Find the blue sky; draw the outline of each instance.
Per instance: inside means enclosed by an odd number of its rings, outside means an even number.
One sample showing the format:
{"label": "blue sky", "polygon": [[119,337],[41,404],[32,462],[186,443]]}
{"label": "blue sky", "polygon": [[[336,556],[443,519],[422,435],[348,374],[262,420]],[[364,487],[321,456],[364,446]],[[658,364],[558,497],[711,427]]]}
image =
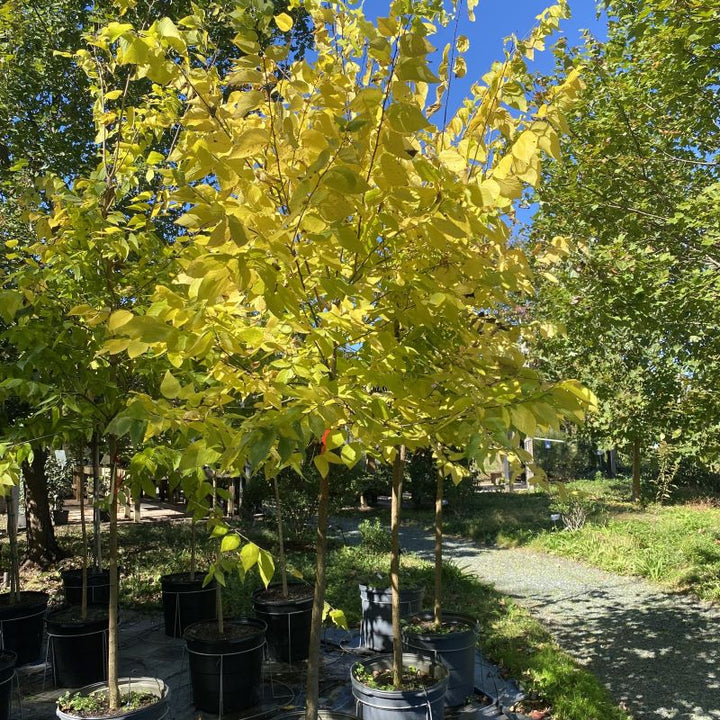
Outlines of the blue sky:
{"label": "blue sky", "polygon": [[[536,16],[553,3],[552,0],[480,0],[475,10],[476,22],[470,23],[463,5],[460,27],[457,31],[470,39],[470,48],[465,57],[467,64],[467,74],[463,79],[453,81],[449,101],[451,110],[455,109],[466,95],[470,86],[488,70],[494,61],[503,58],[503,39],[512,34],[521,38],[526,36],[536,23]],[[598,18],[594,0],[570,0],[571,17],[561,23],[560,34],[566,37],[568,46],[580,45],[582,41],[581,31],[588,28],[597,39],[606,39],[606,16]],[[553,72],[554,58],[550,50],[537,54],[535,61],[530,65],[532,71],[547,73]],[[389,0],[365,0],[364,6],[367,17],[372,18],[387,15]],[[440,53],[444,45],[452,39],[452,28],[448,28],[431,40]],[[522,223],[530,223],[536,207],[518,208],[518,220]],[[518,233],[521,229],[516,226],[513,233]],[[550,45],[561,35],[551,39]]]}

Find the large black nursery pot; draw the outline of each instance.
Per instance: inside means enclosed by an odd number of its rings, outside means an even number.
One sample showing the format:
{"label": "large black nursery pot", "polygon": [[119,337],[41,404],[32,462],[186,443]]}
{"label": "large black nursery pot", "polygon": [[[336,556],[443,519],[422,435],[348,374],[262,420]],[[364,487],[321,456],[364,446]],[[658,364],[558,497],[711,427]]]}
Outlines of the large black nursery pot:
{"label": "large black nursery pot", "polygon": [[12,682],[15,675],[15,667],[17,659],[17,655],[13,651],[7,650],[0,650],[0,720],[9,720],[11,712]]}
{"label": "large black nursery pot", "polygon": [[[361,644],[365,647],[381,653],[392,651],[392,589],[362,585],[359,586],[360,591],[362,611],[361,630]],[[407,617],[421,611],[424,590],[421,586],[400,589],[400,601],[401,617]]]}
{"label": "large black nursery pot", "polygon": [[215,588],[216,584],[214,578],[207,586],[203,587],[204,573],[197,573],[193,580],[191,573],[177,573],[164,575],[160,578],[162,594],[165,634],[172,637],[182,637],[185,629],[195,623],[216,618]]}
{"label": "large black nursery pot", "polygon": [[258,589],[253,594],[253,606],[255,615],[268,625],[266,636],[270,659],[291,663],[307,659],[309,645],[314,595],[314,586],[292,582],[288,587],[288,598],[283,598],[281,584],[272,584],[266,589]]}
{"label": "large black nursery pot", "polygon": [[[109,596],[110,582],[108,569],[87,569],[87,601],[89,605],[95,605],[107,607],[109,603]],[[82,569],[61,570],[61,575],[66,604],[80,605],[82,601]]]}
{"label": "large black nursery pot", "polygon": [[441,664],[428,657],[411,653],[403,653],[403,664],[404,668],[413,667],[432,676],[431,683],[419,689],[382,690],[368,686],[356,678],[356,671],[360,668],[371,676],[375,670],[383,671],[392,667],[392,656],[379,656],[355,663],[351,668],[352,693],[356,700],[357,716],[363,720],[444,720],[444,697],[448,682],[448,670]]}
{"label": "large black nursery pot", "polygon": [[46,625],[49,646],[48,650],[52,661],[54,684],[59,687],[76,688],[96,683],[106,678],[108,616],[107,611],[90,608],[87,620],[81,620],[79,607],[68,606],[47,614]]}
{"label": "large black nursery pot", "polygon": [[408,651],[430,656],[444,663],[449,671],[448,687],[445,698],[445,706],[452,707],[463,705],[474,692],[474,677],[477,631],[477,622],[473,617],[457,614],[443,614],[442,629],[439,633],[430,627],[435,619],[431,612],[410,617],[408,625],[403,628],[403,647]]}
{"label": "large black nursery pot", "polygon": [[0,637],[2,637],[3,649],[11,650],[17,654],[17,666],[23,665],[40,659],[44,632],[44,618],[49,598],[48,593],[32,591],[21,591],[17,601],[13,602],[14,594],[4,593],[0,595]]}
{"label": "large black nursery pot", "polygon": [[[118,710],[110,716],[106,715],[98,715],[76,714],[71,711],[64,711],[57,707],[56,716],[62,720],[106,720],[110,717],[114,720],[164,720],[169,717],[170,711],[169,699],[170,695],[170,687],[160,679],[149,677],[134,677],[130,678],[118,678],[118,684],[121,697],[131,692],[147,693],[155,696],[158,701],[135,710]],[[101,682],[80,688],[78,692],[84,695],[107,692],[107,683]]]}
{"label": "large black nursery pot", "polygon": [[200,622],[186,628],[184,633],[189,657],[189,665],[194,704],[197,709],[216,714],[246,709],[258,704],[262,673],[262,665],[267,625],[263,620],[252,618],[224,620],[224,633],[222,637],[218,636],[217,623],[213,621]]}

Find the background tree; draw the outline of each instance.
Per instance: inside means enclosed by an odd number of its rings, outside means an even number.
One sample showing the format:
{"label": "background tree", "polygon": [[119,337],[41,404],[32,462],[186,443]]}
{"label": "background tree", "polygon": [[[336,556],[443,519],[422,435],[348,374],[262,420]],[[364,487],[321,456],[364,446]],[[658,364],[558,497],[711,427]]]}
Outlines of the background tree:
{"label": "background tree", "polygon": [[715,467],[720,457],[713,430],[720,419],[720,409],[708,389],[717,383],[718,317],[718,196],[719,74],[716,29],[720,16],[717,7],[702,3],[608,2],[609,35],[604,45],[590,39],[574,56],[588,67],[584,75],[587,86],[574,116],[569,120],[570,134],[564,144],[563,160],[545,167],[545,182],[537,197],[541,207],[533,222],[532,238],[546,244],[556,235],[572,237],[577,248],[564,257],[558,283],[544,282],[535,309],[537,316],[565,328],[544,342],[546,369],[561,376],[571,372],[596,390],[601,411],[590,427],[602,447],[622,446],[633,458],[634,497],[640,496],[640,457],[661,441],[667,442],[678,456],[695,456]]}

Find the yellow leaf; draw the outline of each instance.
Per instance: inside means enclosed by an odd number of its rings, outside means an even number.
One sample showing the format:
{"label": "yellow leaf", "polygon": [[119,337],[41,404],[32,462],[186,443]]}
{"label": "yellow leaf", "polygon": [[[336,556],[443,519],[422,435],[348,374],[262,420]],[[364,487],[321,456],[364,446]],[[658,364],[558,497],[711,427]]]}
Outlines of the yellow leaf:
{"label": "yellow leaf", "polygon": [[253,543],[248,543],[242,547],[240,554],[240,558],[243,568],[246,572],[256,564],[257,564],[260,552],[260,548]]}
{"label": "yellow leaf", "polygon": [[181,386],[177,379],[167,370],[161,384],[160,389],[163,396],[169,399],[177,398],[181,390]]}
{"label": "yellow leaf", "polygon": [[522,132],[512,146],[512,155],[516,158],[524,162],[529,163],[531,159],[537,151],[538,142],[538,138],[536,134],[529,130]]}
{"label": "yellow leaf", "polygon": [[329,464],[327,460],[324,455],[320,454],[314,456],[313,461],[316,467],[320,473],[323,478],[327,477],[329,470]]}
{"label": "yellow leaf", "polygon": [[127,323],[133,318],[133,313],[123,309],[113,312],[108,319],[108,327],[111,332],[113,332]]}
{"label": "yellow leaf", "polygon": [[268,586],[274,574],[275,565],[272,556],[267,551],[259,550],[258,567],[261,579],[266,587]]}
{"label": "yellow leaf", "polygon": [[127,347],[128,356],[132,359],[136,358],[144,353],[149,349],[149,345],[147,343],[137,340],[131,340]]}
{"label": "yellow leaf", "polygon": [[265,147],[268,142],[268,134],[266,130],[259,128],[254,128],[244,131],[236,141],[229,157],[242,159],[253,155]]}
{"label": "yellow leaf", "polygon": [[235,534],[225,534],[222,539],[220,548],[221,552],[230,552],[236,549],[240,544],[240,538]]}
{"label": "yellow leaf", "polygon": [[277,26],[282,32],[288,32],[292,29],[293,25],[293,20],[287,13],[281,13],[275,16],[274,19]]}
{"label": "yellow leaf", "polygon": [[116,339],[112,339],[104,343],[101,349],[101,353],[106,353],[112,355],[117,354],[125,350],[130,343],[130,340],[126,338],[120,338]]}

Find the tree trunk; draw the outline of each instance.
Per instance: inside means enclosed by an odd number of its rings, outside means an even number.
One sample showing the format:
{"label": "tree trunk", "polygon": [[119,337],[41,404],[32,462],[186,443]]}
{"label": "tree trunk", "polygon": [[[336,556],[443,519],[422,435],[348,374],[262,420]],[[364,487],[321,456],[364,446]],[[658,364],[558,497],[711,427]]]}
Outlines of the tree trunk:
{"label": "tree trunk", "polygon": [[617,476],[617,452],[615,448],[610,449],[612,450],[607,451],[608,473],[608,477],[612,479]]}
{"label": "tree trunk", "polygon": [[16,602],[19,598],[20,587],[19,560],[19,554],[17,540],[17,532],[18,520],[17,513],[19,492],[17,486],[14,486],[7,497],[7,531],[9,543],[10,561],[10,602]]}
{"label": "tree trunk", "polygon": [[442,605],[441,601],[442,581],[442,547],[443,509],[444,477],[439,467],[437,473],[435,513],[435,554],[434,558],[435,562],[434,573],[434,623],[439,627],[442,621]]}
{"label": "tree trunk", "polygon": [[43,568],[50,566],[61,559],[64,555],[56,540],[51,518],[45,469],[47,453],[44,449],[38,448],[33,450],[33,459],[31,463],[24,462],[22,467],[26,490],[26,513],[27,559]]}
{"label": "tree trunk", "polygon": [[391,529],[392,547],[390,577],[392,596],[393,667],[393,683],[395,688],[400,688],[402,681],[402,652],[400,596],[399,577],[400,563],[399,524],[403,485],[403,478],[405,455],[405,446],[397,446],[393,469],[391,507]]}
{"label": "tree trunk", "polygon": [[319,687],[322,625],[325,600],[326,580],[327,534],[329,510],[329,471],[327,477],[321,477],[319,495],[316,540],[316,552],[317,556],[315,589],[311,623],[311,632],[309,645],[306,688],[306,701],[305,720],[317,720],[319,700]]}
{"label": "tree trunk", "polygon": [[82,545],[82,580],[81,603],[81,618],[83,621],[87,619],[87,598],[88,592],[87,583],[88,561],[88,543],[87,528],[85,514],[85,490],[83,482],[79,496],[80,506],[81,531]]}
{"label": "tree trunk", "polygon": [[93,536],[94,540],[93,565],[95,570],[100,570],[102,566],[101,523],[101,511],[99,506],[101,481],[100,480],[100,438],[99,433],[96,429],[93,434],[91,442],[93,482]]}
{"label": "tree trunk", "polygon": [[633,468],[632,491],[632,501],[639,502],[641,498],[641,487],[640,464],[640,444],[638,440],[634,440],[633,443]]}
{"label": "tree trunk", "polygon": [[119,665],[118,605],[119,595],[118,568],[118,542],[117,519],[118,512],[117,475],[116,455],[117,451],[115,437],[110,437],[109,450],[111,467],[110,480],[110,513],[109,536],[109,578],[110,584],[108,636],[108,698],[110,710],[116,710],[119,705],[118,673]]}
{"label": "tree trunk", "polygon": [[286,560],[285,553],[281,502],[278,484],[277,477],[273,477],[273,484],[276,506],[276,514],[279,552],[278,563],[280,571],[283,597],[288,598],[288,586]]}

